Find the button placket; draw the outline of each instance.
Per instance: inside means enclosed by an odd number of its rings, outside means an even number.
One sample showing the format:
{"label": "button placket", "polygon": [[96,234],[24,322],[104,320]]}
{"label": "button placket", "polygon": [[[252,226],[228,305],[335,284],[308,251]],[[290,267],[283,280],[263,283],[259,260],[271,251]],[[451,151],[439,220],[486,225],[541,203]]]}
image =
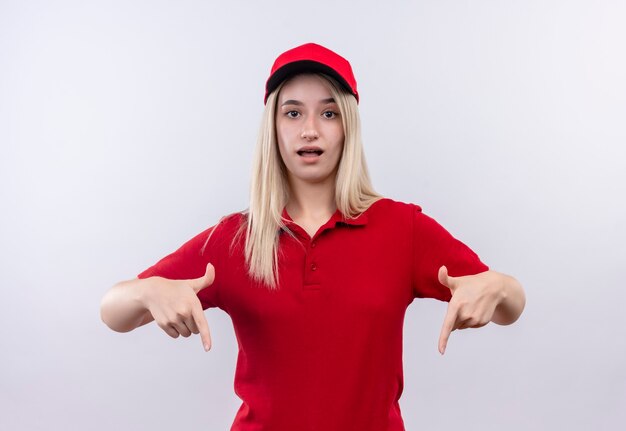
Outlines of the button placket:
{"label": "button placket", "polygon": [[307,248],[306,253],[305,265],[304,270],[304,284],[305,288],[312,285],[320,285],[320,270],[317,257],[318,257],[318,252],[317,245],[318,239],[316,238],[310,241]]}

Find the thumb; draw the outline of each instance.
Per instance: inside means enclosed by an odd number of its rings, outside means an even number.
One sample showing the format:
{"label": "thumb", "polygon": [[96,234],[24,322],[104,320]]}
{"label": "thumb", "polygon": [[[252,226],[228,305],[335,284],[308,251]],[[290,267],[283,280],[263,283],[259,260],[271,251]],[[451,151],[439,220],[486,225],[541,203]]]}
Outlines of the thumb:
{"label": "thumb", "polygon": [[438,279],[441,284],[447,287],[452,290],[453,290],[453,277],[449,276],[448,273],[447,267],[444,265],[439,268],[438,275]]}
{"label": "thumb", "polygon": [[457,277],[453,277],[448,274],[448,269],[444,264],[439,270],[439,274],[436,275],[439,279],[439,282],[445,286],[449,289],[454,293],[454,291],[457,287]]}
{"label": "thumb", "polygon": [[211,263],[207,263],[205,274],[201,277],[194,279],[189,280],[190,285],[196,294],[203,289],[212,284],[215,278],[215,268]]}

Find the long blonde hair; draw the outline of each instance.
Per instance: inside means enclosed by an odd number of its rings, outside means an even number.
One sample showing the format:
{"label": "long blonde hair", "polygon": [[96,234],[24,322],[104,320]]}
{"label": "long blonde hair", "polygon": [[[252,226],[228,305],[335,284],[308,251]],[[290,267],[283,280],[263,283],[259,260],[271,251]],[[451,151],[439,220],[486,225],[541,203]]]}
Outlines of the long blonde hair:
{"label": "long blonde hair", "polygon": [[[290,197],[287,169],[279,153],[276,134],[275,121],[278,96],[285,80],[269,95],[263,114],[253,161],[250,192],[250,204],[243,221],[233,239],[232,245],[245,232],[245,256],[249,277],[271,289],[277,289],[280,283],[278,273],[280,232],[283,231],[295,237],[282,220],[282,212]],[[337,207],[346,218],[357,217],[382,196],[375,192],[371,184],[362,145],[360,121],[357,102],[354,96],[343,90],[336,80],[324,74],[317,74],[326,82],[339,109],[345,136],[343,150],[339,162],[335,183],[335,202]]]}

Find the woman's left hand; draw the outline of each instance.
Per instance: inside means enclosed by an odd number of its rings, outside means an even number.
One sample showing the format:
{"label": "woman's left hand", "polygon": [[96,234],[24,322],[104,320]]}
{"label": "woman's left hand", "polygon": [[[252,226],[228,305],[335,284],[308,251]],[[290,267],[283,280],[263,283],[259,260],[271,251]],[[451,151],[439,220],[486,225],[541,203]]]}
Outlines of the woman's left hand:
{"label": "woman's left hand", "polygon": [[[492,320],[497,308],[507,297],[506,277],[513,278],[491,271],[487,271],[475,275],[456,277],[449,276],[446,266],[439,268],[438,277],[441,284],[451,289],[452,297],[448,305],[439,340],[438,350],[443,356],[451,332],[457,329],[476,328],[484,326]],[[523,291],[520,292],[523,300]]]}

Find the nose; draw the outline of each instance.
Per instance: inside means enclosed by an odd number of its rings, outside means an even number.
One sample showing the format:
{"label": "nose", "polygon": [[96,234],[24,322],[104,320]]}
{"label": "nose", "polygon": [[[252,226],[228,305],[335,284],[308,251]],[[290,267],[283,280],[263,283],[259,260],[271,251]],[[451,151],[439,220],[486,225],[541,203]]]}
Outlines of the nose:
{"label": "nose", "polygon": [[303,129],[301,135],[302,138],[310,141],[319,138],[319,135],[316,123],[314,118],[309,118],[303,125]]}

